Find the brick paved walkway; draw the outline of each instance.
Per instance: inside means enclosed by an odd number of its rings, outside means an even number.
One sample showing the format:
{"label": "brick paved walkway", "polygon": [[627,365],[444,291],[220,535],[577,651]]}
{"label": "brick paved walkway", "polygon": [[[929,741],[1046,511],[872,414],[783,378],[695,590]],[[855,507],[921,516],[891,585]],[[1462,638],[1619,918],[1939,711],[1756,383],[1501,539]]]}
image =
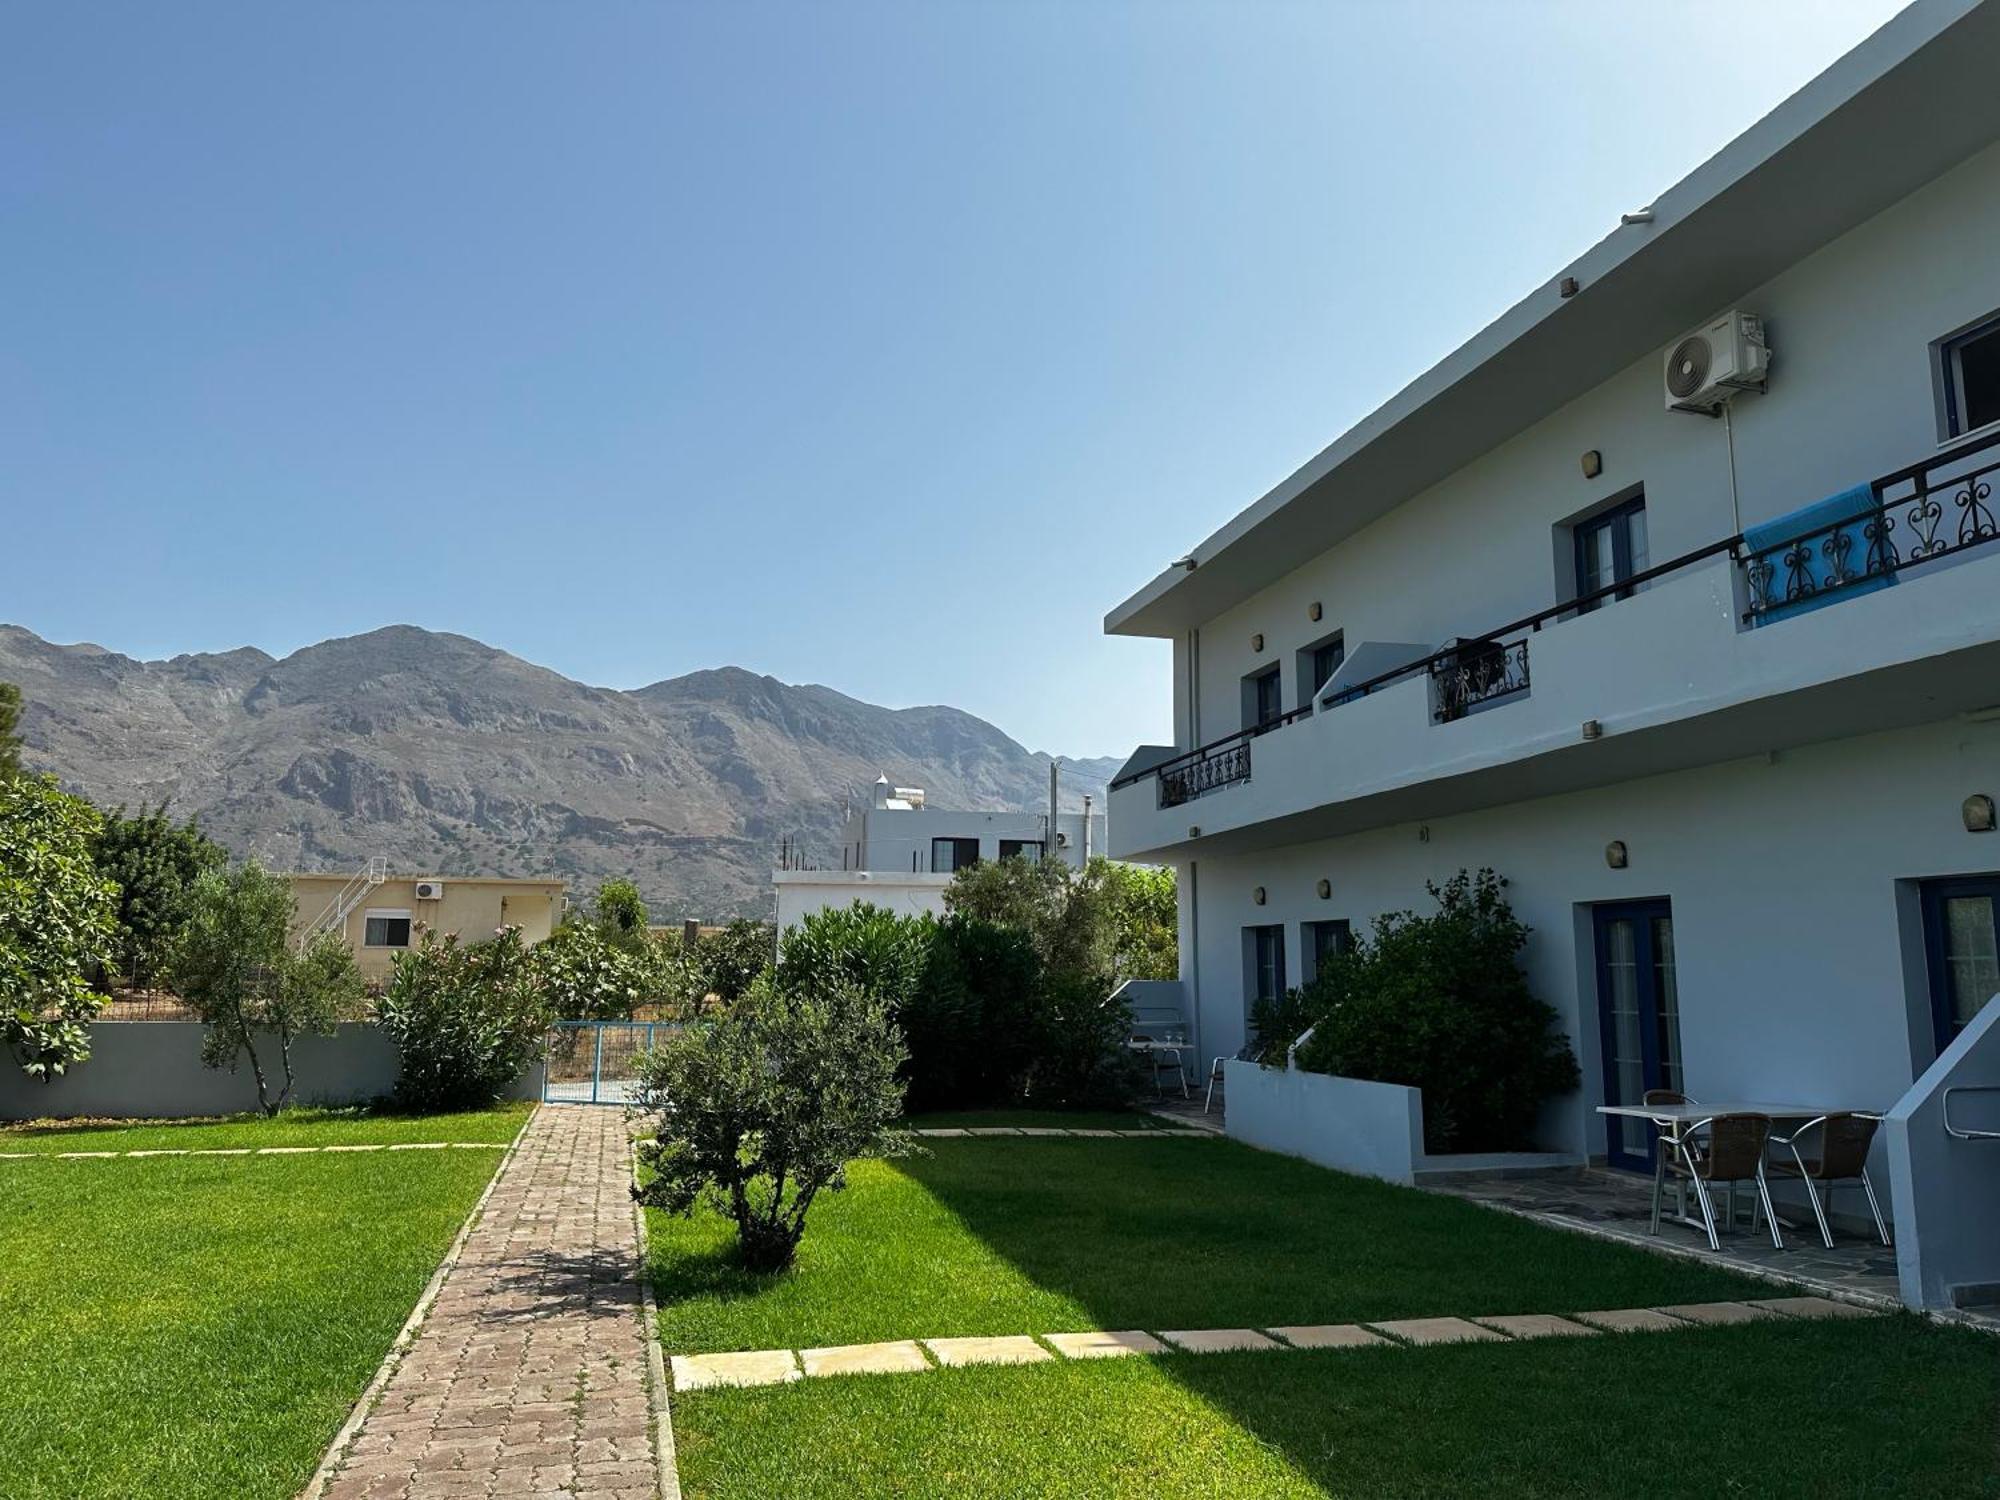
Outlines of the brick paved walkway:
{"label": "brick paved walkway", "polygon": [[434,1497],[540,1497],[544,1500],[656,1500],[662,1483],[650,1433],[651,1405],[624,1111],[614,1108],[542,1105],[535,1113],[415,1338],[337,1463],[323,1500],[430,1500]]}

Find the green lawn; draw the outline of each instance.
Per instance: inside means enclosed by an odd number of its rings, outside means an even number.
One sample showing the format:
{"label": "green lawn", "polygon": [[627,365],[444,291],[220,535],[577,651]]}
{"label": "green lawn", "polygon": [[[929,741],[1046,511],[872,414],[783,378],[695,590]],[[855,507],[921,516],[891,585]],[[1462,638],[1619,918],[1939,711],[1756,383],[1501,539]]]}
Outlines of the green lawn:
{"label": "green lawn", "polygon": [[[862,1496],[952,1496],[956,1500],[1018,1500],[1021,1496],[1145,1500],[1161,1495],[1268,1500],[1323,1496],[1934,1497],[1993,1496],[2000,1356],[1985,1337],[1898,1317],[1871,1323],[1763,1325],[1506,1346],[1185,1356],[811,1380],[787,1386],[675,1396],[681,1474],[690,1500],[848,1500]],[[1689,1398],[1684,1423],[1663,1415],[1666,1392]]]}
{"label": "green lawn", "polygon": [[795,1273],[768,1284],[733,1264],[730,1226],[713,1214],[686,1220],[650,1213],[649,1228],[667,1352],[836,1344],[904,1337],[1048,1332],[1100,1327],[1191,1328],[1321,1323],[1443,1314],[1567,1311],[1766,1294],[1761,1284],[1705,1266],[1562,1234],[1451,1199],[1334,1173],[1223,1140],[934,1139],[923,1157],[858,1164],[849,1189],[816,1203]]}
{"label": "green lawn", "polygon": [[1019,1109],[1001,1109],[978,1111],[943,1111],[911,1116],[903,1123],[913,1128],[1020,1127],[1076,1129],[1152,1129],[1169,1130],[1186,1128],[1152,1113],[1133,1110],[1070,1111]]}
{"label": "green lawn", "polygon": [[[377,1365],[497,1163],[499,1152],[403,1152],[390,1154],[154,1159],[112,1162],[25,1160],[0,1163],[0,1434],[0,1494],[11,1500],[285,1500],[300,1488]],[[484,1128],[511,1133],[522,1120],[511,1110],[484,1121]],[[175,1127],[232,1131],[245,1143],[263,1144],[254,1126]],[[304,1122],[282,1121],[264,1130],[288,1140]]]}
{"label": "green lawn", "polygon": [[[1999,1495],[2000,1347],[1982,1336],[1898,1316],[1865,1322],[1785,1323],[1502,1345],[1144,1358],[832,1379],[674,1396],[682,1475],[692,1500],[884,1496],[1023,1497],[1496,1495]],[[850,1191],[822,1200],[793,1273],[763,1282],[733,1267],[720,1221],[649,1215],[663,1342],[671,1353],[1095,1327],[1196,1328],[1651,1305],[1775,1293],[1768,1283],[1531,1224],[1454,1200],[1336,1174],[1225,1142],[941,1139],[924,1158],[859,1166]],[[1689,1419],[1676,1421],[1662,1404],[1670,1392],[1690,1395]]]}
{"label": "green lawn", "polygon": [[534,1105],[518,1101],[479,1111],[421,1116],[412,1116],[362,1109],[289,1108],[273,1121],[254,1115],[195,1120],[70,1122],[42,1121],[0,1126],[0,1155],[22,1152],[123,1151],[138,1149],[193,1149],[446,1141],[508,1143],[520,1129]]}

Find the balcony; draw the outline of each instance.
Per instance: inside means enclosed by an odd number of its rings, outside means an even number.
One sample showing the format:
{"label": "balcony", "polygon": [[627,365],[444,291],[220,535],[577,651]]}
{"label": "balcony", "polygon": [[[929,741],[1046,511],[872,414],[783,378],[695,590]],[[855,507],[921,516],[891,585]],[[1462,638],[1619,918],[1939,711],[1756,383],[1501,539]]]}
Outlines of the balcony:
{"label": "balcony", "polygon": [[1447,647],[1357,682],[1334,678],[1318,699],[1280,722],[1143,764],[1112,782],[1111,847],[1115,857],[1185,857],[1196,838],[1202,851],[1228,853],[1435,817],[1995,707],[2000,701],[2000,546],[1990,488],[2000,465],[2000,437],[1952,449],[1874,482],[1851,509],[1721,540],[1626,581]]}

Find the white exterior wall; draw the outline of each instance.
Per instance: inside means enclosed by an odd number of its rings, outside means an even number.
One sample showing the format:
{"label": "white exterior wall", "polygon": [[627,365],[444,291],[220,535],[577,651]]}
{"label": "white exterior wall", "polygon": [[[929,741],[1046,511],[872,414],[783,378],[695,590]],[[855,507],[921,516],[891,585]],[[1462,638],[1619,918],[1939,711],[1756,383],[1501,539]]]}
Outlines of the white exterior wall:
{"label": "white exterior wall", "polygon": [[[870,809],[854,813],[845,825],[844,840],[849,849],[860,849],[860,868],[871,871],[930,873],[933,838],[978,838],[981,861],[998,860],[1001,840],[1048,841],[1046,813],[960,811],[927,807],[919,809]],[[1077,868],[1083,862],[1084,814],[1059,813],[1057,826],[1063,846],[1045,850]],[[1093,855],[1106,855],[1106,819],[1102,812],[1091,813],[1089,847]]]}
{"label": "white exterior wall", "polygon": [[[1441,642],[1454,635],[1475,635],[1570,597],[1565,520],[1643,483],[1652,561],[1658,563],[1735,533],[1723,423],[1663,408],[1660,349],[1200,629],[1198,734],[1207,741],[1242,727],[1242,677],[1278,662],[1288,710],[1300,701],[1294,650],[1338,628],[1350,651],[1365,641]],[[1995,145],[1761,287],[1746,288],[1733,304],[1764,315],[1774,354],[1770,392],[1737,400],[1733,420],[1743,525],[1767,520],[1925,457],[1939,444],[1929,343],[2000,308],[2000,259],[1977,248],[2000,242],[2000,147]],[[1584,480],[1579,457],[1592,448],[1603,454],[1604,473]],[[1177,710],[1189,647],[1175,642]],[[1308,621],[1307,605],[1323,605],[1323,620]],[[1177,732],[1190,733],[1185,711],[1176,711]]]}
{"label": "white exterior wall", "polygon": [[776,893],[776,923],[781,934],[798,925],[809,914],[831,908],[845,908],[859,901],[878,906],[904,917],[927,913],[942,916],[945,910],[944,893],[950,883],[950,876],[864,871],[776,871],[773,875]]}
{"label": "white exterior wall", "polygon": [[[1865,737],[1443,819],[1238,856],[1198,858],[1197,949],[1183,947],[1203,1056],[1228,1055],[1244,1042],[1243,928],[1283,923],[1289,984],[1302,980],[1301,922],[1347,917],[1360,934],[1384,911],[1433,909],[1424,884],[1487,865],[1508,879],[1515,913],[1534,929],[1523,962],[1535,992],[1559,1010],[1583,1071],[1583,1090],[1551,1111],[1541,1144],[1553,1150],[1603,1152],[1603,1090],[1589,903],[1666,898],[1672,902],[1686,1087],[1696,1098],[1750,1097],[1887,1110],[1935,1056],[1913,881],[2000,869],[2000,835],[1966,833],[1959,806],[1969,792],[2000,790],[2000,723],[1955,723]],[[1613,839],[1627,843],[1629,867],[1609,869],[1604,846]],[[1332,881],[1332,898],[1316,898],[1320,878]]]}

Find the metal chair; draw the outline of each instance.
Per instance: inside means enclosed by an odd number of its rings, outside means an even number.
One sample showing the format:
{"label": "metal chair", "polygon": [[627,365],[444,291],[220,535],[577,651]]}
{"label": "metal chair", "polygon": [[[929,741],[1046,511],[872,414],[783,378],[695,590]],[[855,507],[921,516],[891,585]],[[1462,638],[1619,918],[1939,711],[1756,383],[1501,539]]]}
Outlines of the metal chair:
{"label": "metal chair", "polygon": [[1211,1109],[1216,1088],[1223,1080],[1225,1063],[1229,1061],[1252,1062],[1257,1060],[1259,1049],[1254,1043],[1247,1043],[1232,1057],[1218,1056],[1212,1060],[1208,1075],[1203,1114],[1207,1115]]}
{"label": "metal chair", "polygon": [[[1673,1141],[1674,1161],[1667,1167],[1693,1184],[1702,1211],[1705,1230],[1712,1250],[1720,1249],[1710,1188],[1715,1184],[1728,1184],[1730,1221],[1734,1220],[1735,1184],[1753,1180],[1758,1190],[1752,1213],[1752,1230],[1756,1229],[1759,1204],[1770,1230],[1775,1249],[1784,1249],[1764,1170],[1764,1159],[1771,1132],[1771,1118],[1760,1114],[1716,1115],[1687,1125]],[[1652,1232],[1658,1233],[1660,1200],[1656,1189],[1653,1206]]]}
{"label": "metal chair", "polygon": [[[1833,1238],[1822,1201],[1821,1188],[1829,1192],[1835,1182],[1857,1181],[1865,1193],[1881,1243],[1888,1247],[1892,1241],[1865,1165],[1881,1117],[1851,1112],[1833,1112],[1805,1122],[1786,1136],[1772,1136],[1771,1145],[1785,1148],[1769,1164],[1781,1177],[1797,1177],[1805,1186],[1825,1247],[1833,1249]],[[1818,1154],[1807,1156],[1808,1134],[1817,1131]]]}
{"label": "metal chair", "polygon": [[1176,1027],[1153,1028],[1169,1034],[1156,1037],[1150,1032],[1135,1031],[1128,1039],[1128,1047],[1147,1054],[1150,1059],[1156,1095],[1162,1092],[1159,1085],[1160,1072],[1172,1070],[1177,1076],[1183,1099],[1191,1097],[1185,1050],[1189,1044],[1184,1029]]}
{"label": "metal chair", "polygon": [[[1679,1132],[1655,1123],[1654,1234],[1658,1227],[1658,1206],[1672,1143]],[[1642,1096],[1643,1105],[1698,1106],[1700,1102],[1679,1091],[1663,1088],[1647,1089]],[[1682,1219],[1687,1217],[1686,1178],[1677,1176],[1677,1212]]]}

